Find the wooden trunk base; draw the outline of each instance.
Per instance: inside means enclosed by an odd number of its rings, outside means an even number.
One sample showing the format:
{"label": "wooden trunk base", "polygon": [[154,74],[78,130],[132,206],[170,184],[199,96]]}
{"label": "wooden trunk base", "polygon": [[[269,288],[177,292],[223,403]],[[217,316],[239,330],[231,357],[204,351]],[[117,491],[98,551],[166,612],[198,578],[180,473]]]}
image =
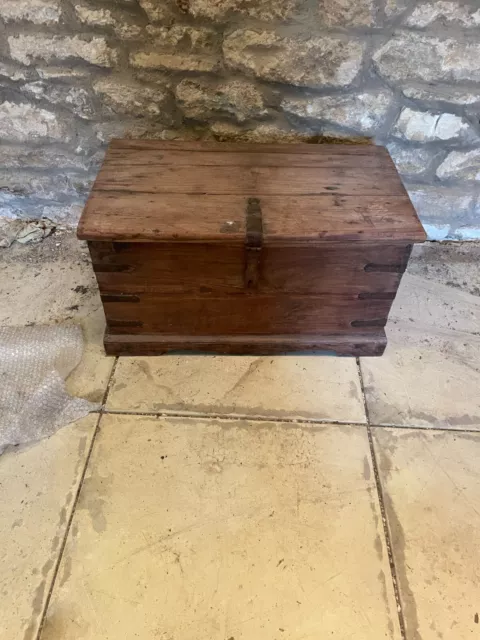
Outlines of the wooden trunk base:
{"label": "wooden trunk base", "polygon": [[106,355],[146,356],[162,354],[173,351],[192,351],[206,353],[237,355],[259,355],[282,354],[295,352],[328,353],[345,356],[379,356],[383,354],[387,342],[384,330],[380,329],[374,334],[331,334],[307,336],[303,335],[286,335],[266,336],[260,335],[226,336],[199,336],[131,334],[111,334],[106,330],[104,340]]}

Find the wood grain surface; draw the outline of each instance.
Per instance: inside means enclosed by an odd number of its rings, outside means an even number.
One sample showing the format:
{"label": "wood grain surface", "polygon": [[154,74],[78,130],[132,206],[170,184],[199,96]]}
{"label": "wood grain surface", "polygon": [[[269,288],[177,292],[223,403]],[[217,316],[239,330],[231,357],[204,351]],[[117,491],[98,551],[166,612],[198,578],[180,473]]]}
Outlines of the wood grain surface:
{"label": "wood grain surface", "polygon": [[188,143],[153,141],[120,141],[112,142],[80,221],[79,237],[85,239],[163,242],[178,240],[192,242],[241,242],[245,232],[245,217],[250,198],[257,198],[262,212],[265,245],[284,242],[321,244],[334,241],[365,242],[387,239],[391,242],[423,242],[425,234],[387,151],[372,145],[231,145],[220,143]]}
{"label": "wood grain surface", "polygon": [[[175,243],[162,245],[151,243],[109,243],[96,241],[89,243],[94,268],[101,292],[114,293],[194,294],[198,296],[225,295],[245,295],[244,271],[246,259],[244,246],[232,245]],[[265,293],[323,294],[350,295],[357,293],[395,293],[408,260],[409,247],[404,245],[381,245],[330,246],[332,245],[296,247],[263,247],[260,256],[256,292]]]}
{"label": "wood grain surface", "polygon": [[228,195],[266,196],[319,195],[333,191],[341,195],[404,195],[403,187],[394,171],[366,168],[359,158],[357,168],[329,166],[323,168],[304,166],[299,167],[283,166],[245,166],[163,165],[151,164],[127,166],[118,166],[107,162],[101,170],[95,183],[95,190],[145,194]]}
{"label": "wood grain surface", "polygon": [[264,150],[262,144],[262,152],[234,150],[230,151],[204,151],[200,154],[191,151],[162,149],[129,148],[127,152],[121,147],[109,147],[106,158],[110,166],[123,167],[157,165],[186,166],[221,166],[250,167],[254,166],[271,167],[319,168],[324,169],[334,168],[355,170],[361,157],[362,167],[377,170],[385,169],[385,163],[390,166],[386,168],[394,170],[394,166],[387,151],[381,147],[371,147],[384,152],[378,153],[348,154],[336,151],[339,145],[331,145],[323,153],[292,152],[280,153]]}
{"label": "wood grain surface", "polygon": [[145,335],[111,334],[107,329],[104,342],[107,355],[142,356],[160,355],[170,351],[211,353],[235,355],[265,355],[303,352],[312,353],[323,353],[347,356],[382,356],[387,343],[384,330],[380,328],[377,332],[368,334],[348,334],[294,335],[260,336],[254,335],[246,336],[203,336],[144,334]]}
{"label": "wood grain surface", "polygon": [[109,333],[124,333],[127,326],[130,333],[149,333],[197,335],[300,334],[317,334],[321,332],[351,332],[353,326],[357,333],[373,331],[385,325],[391,304],[391,300],[362,300],[355,296],[319,296],[269,295],[212,297],[160,296],[152,294],[141,294],[136,301],[111,301],[107,298],[102,299]]}

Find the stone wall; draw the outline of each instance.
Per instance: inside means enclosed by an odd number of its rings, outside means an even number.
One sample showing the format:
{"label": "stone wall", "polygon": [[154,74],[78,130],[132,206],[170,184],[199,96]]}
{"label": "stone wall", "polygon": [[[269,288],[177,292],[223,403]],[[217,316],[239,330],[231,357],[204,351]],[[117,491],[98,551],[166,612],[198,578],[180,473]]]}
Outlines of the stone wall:
{"label": "stone wall", "polygon": [[467,239],[480,237],[480,12],[478,1],[408,0],[0,0],[0,217],[47,218],[63,224],[75,224],[110,137],[201,138],[246,141],[321,141],[335,139],[358,141],[368,138],[388,146],[431,239]]}

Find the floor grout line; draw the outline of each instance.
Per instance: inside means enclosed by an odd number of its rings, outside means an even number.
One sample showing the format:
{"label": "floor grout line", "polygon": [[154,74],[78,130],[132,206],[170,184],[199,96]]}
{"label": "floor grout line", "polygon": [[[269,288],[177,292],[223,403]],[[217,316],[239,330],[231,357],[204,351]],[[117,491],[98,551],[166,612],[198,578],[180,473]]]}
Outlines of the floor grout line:
{"label": "floor grout line", "polygon": [[262,416],[246,414],[234,414],[191,412],[177,412],[173,411],[159,412],[119,410],[107,410],[103,411],[107,415],[115,415],[138,416],[161,418],[209,419],[219,419],[229,421],[247,420],[251,422],[272,422],[299,425],[307,424],[316,425],[324,425],[333,424],[341,426],[356,426],[367,427],[367,422],[345,421],[324,418],[315,419],[282,417],[276,416]]}
{"label": "floor grout line", "polygon": [[118,415],[163,418],[208,419],[218,419],[234,421],[237,420],[247,420],[251,422],[272,422],[297,425],[329,425],[370,427],[376,429],[384,429],[415,430],[421,432],[434,432],[434,431],[460,434],[463,433],[480,434],[480,429],[462,429],[450,427],[436,427],[413,425],[377,424],[364,422],[360,422],[353,420],[340,420],[325,418],[298,418],[272,415],[270,416],[264,416],[245,414],[227,414],[212,412],[163,411],[165,412],[152,411],[118,410],[110,409],[104,409],[103,413],[107,415]]}
{"label": "floor grout line", "polygon": [[99,431],[100,423],[104,414],[104,407],[113,381],[113,377],[118,361],[118,357],[116,357],[111,370],[102,400],[102,407],[99,412],[89,449],[87,453],[84,466],[80,478],[78,486],[73,502],[70,515],[68,520],[60,549],[57,558],[52,578],[44,606],[35,640],[40,640],[48,610],[63,556],[72,523],[76,510],[77,505],[91,457],[96,439]]}
{"label": "floor grout line", "polygon": [[361,367],[360,358],[358,357],[354,360],[356,360],[357,369],[363,402],[364,410],[367,424],[370,425],[370,419],[368,406],[365,391],[365,389]]}
{"label": "floor grout line", "polygon": [[[377,424],[372,422],[367,401],[363,376],[360,359],[358,356],[356,360],[362,395],[367,424],[371,428],[380,429],[384,429],[388,428],[404,430],[431,431],[437,431],[453,433],[472,433],[480,434],[480,429],[473,429],[453,427],[424,426],[416,425],[402,425],[393,423]],[[361,424],[359,423],[351,423],[354,424]]]}
{"label": "floor grout line", "polygon": [[456,427],[451,427],[408,425],[382,424],[375,424],[373,423],[368,425],[371,429],[385,429],[408,430],[413,430],[421,432],[443,432],[459,434],[465,433],[466,434],[476,434],[480,435],[480,429],[463,429]]}
{"label": "floor grout line", "polygon": [[397,573],[393,551],[393,547],[389,529],[380,475],[374,445],[372,431],[368,406],[366,398],[363,376],[361,368],[360,359],[356,358],[357,365],[362,395],[364,400],[364,406],[367,423],[367,434],[374,475],[374,477],[381,517],[391,576],[393,587],[401,636],[402,640],[406,640],[406,628],[405,621],[398,583]]}
{"label": "floor grout line", "polygon": [[367,425],[367,431],[377,493],[380,509],[385,541],[386,545],[389,564],[397,610],[398,619],[400,628],[400,632],[402,640],[407,640],[405,620],[399,587],[399,584],[393,551],[393,547],[390,534],[384,500],[383,492],[377,460],[375,452],[372,433],[370,425]]}
{"label": "floor grout line", "polygon": [[[227,414],[217,412],[187,411],[176,411],[172,410],[158,411],[143,411],[115,409],[109,409],[105,407],[108,394],[104,398],[100,411],[104,414],[135,416],[149,416],[159,418],[211,419],[233,420],[247,420],[253,422],[273,422],[298,425],[326,425],[330,424],[344,426],[360,426],[364,427],[368,425],[373,428],[388,428],[404,430],[431,431],[439,431],[453,433],[465,433],[480,434],[480,429],[475,429],[412,425],[386,424],[373,424],[370,417],[361,367],[360,358],[355,358],[360,384],[366,423],[355,420],[344,420],[325,418],[302,418],[273,415]],[[108,385],[109,390],[112,382],[113,370]],[[113,366],[117,367],[118,355]]]}

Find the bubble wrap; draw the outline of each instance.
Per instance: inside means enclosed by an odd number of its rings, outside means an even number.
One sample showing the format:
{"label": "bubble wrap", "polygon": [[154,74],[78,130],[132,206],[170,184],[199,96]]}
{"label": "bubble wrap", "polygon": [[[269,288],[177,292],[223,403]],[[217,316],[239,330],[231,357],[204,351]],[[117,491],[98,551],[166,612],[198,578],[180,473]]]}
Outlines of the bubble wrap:
{"label": "bubble wrap", "polygon": [[68,396],[64,381],[81,360],[83,349],[83,338],[81,328],[77,326],[35,326],[31,327],[0,327],[0,454],[6,446],[39,440],[52,434],[61,427],[84,416],[99,406],[82,399]]}

